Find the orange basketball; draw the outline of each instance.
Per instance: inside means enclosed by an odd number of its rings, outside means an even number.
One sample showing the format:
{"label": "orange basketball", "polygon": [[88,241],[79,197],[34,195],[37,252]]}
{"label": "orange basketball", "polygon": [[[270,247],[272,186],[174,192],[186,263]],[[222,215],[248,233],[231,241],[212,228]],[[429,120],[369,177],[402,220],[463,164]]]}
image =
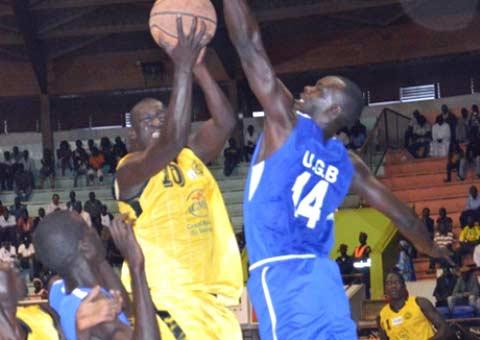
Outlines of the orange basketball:
{"label": "orange basketball", "polygon": [[194,17],[198,18],[197,32],[201,28],[200,23],[204,22],[206,26],[206,35],[209,40],[204,43],[208,43],[214,35],[217,27],[217,17],[213,4],[208,0],[157,0],[154,5],[151,11],[149,24],[151,33],[155,41],[161,46],[159,42],[174,47],[177,43],[177,16],[181,14],[183,21],[183,27],[185,34],[189,34]]}

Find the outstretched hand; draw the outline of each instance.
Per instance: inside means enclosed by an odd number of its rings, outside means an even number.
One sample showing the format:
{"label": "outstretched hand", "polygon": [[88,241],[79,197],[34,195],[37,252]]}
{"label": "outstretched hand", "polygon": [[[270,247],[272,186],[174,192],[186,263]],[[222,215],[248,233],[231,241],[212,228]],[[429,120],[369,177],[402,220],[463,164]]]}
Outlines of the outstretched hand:
{"label": "outstretched hand", "polygon": [[125,259],[129,265],[135,268],[138,268],[144,265],[144,256],[142,251],[134,235],[132,225],[130,222],[125,221],[126,215],[116,216],[110,228],[111,235],[115,244],[117,248],[121,254]]}

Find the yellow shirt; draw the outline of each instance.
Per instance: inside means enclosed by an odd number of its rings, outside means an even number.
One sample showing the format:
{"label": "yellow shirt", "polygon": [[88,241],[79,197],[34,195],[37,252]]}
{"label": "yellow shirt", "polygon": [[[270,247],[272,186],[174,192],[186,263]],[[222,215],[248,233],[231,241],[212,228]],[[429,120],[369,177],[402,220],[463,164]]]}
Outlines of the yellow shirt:
{"label": "yellow shirt", "polygon": [[[119,212],[128,214],[135,220],[134,231],[137,239],[145,255],[145,269],[149,286],[151,290],[153,299],[158,308],[170,296],[182,295],[182,291],[187,292],[205,292],[216,296],[227,304],[237,304],[242,291],[242,270],[240,256],[236,240],[220,190],[210,171],[194,154],[190,149],[182,149],[175,162],[171,162],[166,168],[151,178],[138,199],[139,206],[119,202]],[[122,280],[126,288],[131,289],[128,270],[125,265],[122,271]],[[120,167],[124,161],[127,156],[120,161]],[[134,211],[133,206],[137,206],[137,212]]]}
{"label": "yellow shirt", "polygon": [[388,303],[380,312],[380,323],[382,328],[390,340],[427,340],[434,336],[432,325],[426,318],[416,302],[416,297],[410,296],[403,307],[398,312],[394,312]]}
{"label": "yellow shirt", "polygon": [[460,241],[465,241],[474,242],[480,239],[480,229],[478,226],[474,226],[473,229],[467,226],[465,227],[464,227],[460,234],[460,238],[459,236]]}
{"label": "yellow shirt", "polygon": [[18,307],[16,315],[18,319],[22,320],[23,322],[29,326],[32,332],[28,336],[28,340],[55,340],[60,338],[54,324],[53,320],[50,315],[41,309],[39,305],[33,305],[26,307]]}

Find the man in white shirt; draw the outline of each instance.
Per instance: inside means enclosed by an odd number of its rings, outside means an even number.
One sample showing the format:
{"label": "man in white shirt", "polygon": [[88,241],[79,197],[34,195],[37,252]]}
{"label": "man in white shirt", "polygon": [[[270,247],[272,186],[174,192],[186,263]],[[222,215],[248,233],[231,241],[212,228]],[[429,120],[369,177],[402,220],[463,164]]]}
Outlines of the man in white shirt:
{"label": "man in white shirt", "polygon": [[108,212],[107,207],[106,205],[102,205],[101,212],[101,216],[100,214],[101,220],[101,225],[104,227],[110,228],[113,218],[113,216]]}
{"label": "man in white shirt", "polygon": [[432,128],[432,140],[430,153],[432,157],[446,157],[448,153],[449,149],[450,142],[451,136],[450,126],[444,121],[443,116],[438,116],[435,123]]}
{"label": "man in white shirt", "polygon": [[15,216],[11,215],[8,209],[5,209],[3,214],[0,218],[0,242],[8,241],[9,242],[15,242],[16,238],[16,220]]}
{"label": "man in white shirt", "polygon": [[0,261],[10,263],[14,262],[16,259],[16,252],[15,247],[13,247],[9,241],[3,243],[2,247],[0,247]]}
{"label": "man in white shirt", "polygon": [[18,257],[20,262],[20,266],[22,271],[22,275],[26,280],[28,276],[32,281],[34,274],[33,276],[34,266],[34,261],[35,250],[32,242],[30,237],[25,237],[21,244],[19,246],[17,252]]}
{"label": "man in white shirt", "polygon": [[52,201],[47,207],[46,213],[47,215],[55,211],[63,210],[67,210],[67,206],[63,203],[60,203],[60,199],[58,194],[54,194],[52,197]]}
{"label": "man in white shirt", "polygon": [[83,210],[82,203],[78,201],[76,201],[74,207],[74,211],[75,211],[82,217],[86,224],[90,227],[92,227],[92,223],[90,214],[87,212]]}

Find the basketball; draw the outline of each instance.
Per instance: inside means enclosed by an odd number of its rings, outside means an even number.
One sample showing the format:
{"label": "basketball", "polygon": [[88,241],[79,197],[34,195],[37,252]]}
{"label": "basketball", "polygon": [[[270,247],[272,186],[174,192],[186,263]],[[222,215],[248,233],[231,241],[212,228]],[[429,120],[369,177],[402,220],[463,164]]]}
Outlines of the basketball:
{"label": "basketball", "polygon": [[213,37],[215,33],[217,25],[217,16],[214,8],[212,4],[209,0],[157,0],[151,11],[149,24],[151,33],[156,43],[160,45],[166,45],[173,47],[177,45],[178,37],[176,20],[178,15],[181,15],[183,20],[183,29],[186,35],[190,32],[191,27],[194,17],[198,18],[197,32],[201,27],[201,22],[204,22],[206,26],[206,39],[205,43],[208,43]]}

